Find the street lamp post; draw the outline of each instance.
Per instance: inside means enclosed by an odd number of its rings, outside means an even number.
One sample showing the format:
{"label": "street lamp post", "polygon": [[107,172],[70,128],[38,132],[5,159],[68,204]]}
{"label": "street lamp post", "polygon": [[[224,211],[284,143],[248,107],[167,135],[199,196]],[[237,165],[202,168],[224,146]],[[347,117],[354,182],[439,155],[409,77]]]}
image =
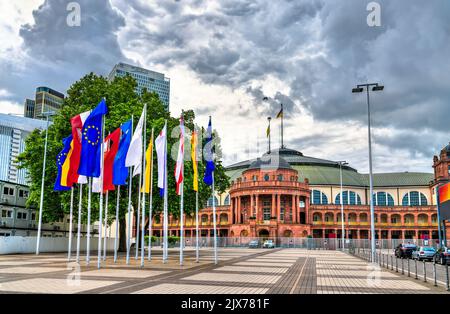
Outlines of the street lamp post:
{"label": "street lamp post", "polygon": [[339,161],[340,171],[340,194],[341,214],[341,234],[342,248],[343,252],[345,248],[345,235],[344,216],[343,195],[343,183],[342,166],[348,165],[349,164],[345,161]]}
{"label": "street lamp post", "polygon": [[44,191],[45,167],[46,169],[46,159],[47,149],[48,137],[49,117],[54,115],[54,112],[50,111],[49,111],[42,114],[42,117],[46,116],[46,131],[44,148],[43,167],[41,182],[40,206],[39,211],[39,216],[38,229],[37,236],[36,251],[36,255],[39,255],[40,241],[41,233],[43,205]]}
{"label": "street lamp post", "polygon": [[369,198],[370,196],[370,203],[371,225],[371,249],[372,261],[374,261],[376,252],[375,243],[375,231],[374,218],[375,218],[374,214],[373,193],[373,183],[372,160],[372,156],[371,133],[371,116],[370,107],[369,92],[369,88],[372,87],[372,91],[382,91],[384,88],[384,86],[377,83],[370,83],[368,84],[361,84],[357,85],[357,87],[352,89],[352,93],[359,93],[363,92],[365,87],[367,94],[368,118],[368,135],[369,157],[369,169],[370,173],[369,175],[370,193]]}

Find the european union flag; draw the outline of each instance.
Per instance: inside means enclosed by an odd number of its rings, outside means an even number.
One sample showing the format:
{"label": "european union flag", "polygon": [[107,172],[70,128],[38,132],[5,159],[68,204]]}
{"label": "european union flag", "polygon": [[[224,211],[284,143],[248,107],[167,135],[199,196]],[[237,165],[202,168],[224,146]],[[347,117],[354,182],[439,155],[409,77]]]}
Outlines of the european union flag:
{"label": "european union flag", "polygon": [[131,119],[121,125],[121,133],[122,133],[119,145],[119,148],[114,160],[113,169],[113,185],[125,185],[128,177],[128,169],[125,165],[125,161],[128,150],[131,142],[132,134],[132,123]]}
{"label": "european union flag", "polygon": [[64,146],[60,153],[57,156],[56,163],[57,161],[57,176],[54,188],[55,191],[64,191],[69,190],[72,188],[66,186],[62,186],[61,183],[62,167],[66,159],[71,147],[72,137],[73,139],[72,135],[69,136],[63,139],[63,144]]}
{"label": "european union flag", "polygon": [[101,150],[102,138],[102,116],[108,113],[105,99],[103,99],[90,114],[84,123],[81,135],[82,138],[81,143],[80,166],[79,164],[78,174],[90,177],[100,177]]}
{"label": "european union flag", "polygon": [[212,132],[211,118],[210,116],[207,132],[207,139],[205,145],[205,153],[206,167],[203,181],[208,185],[211,186],[213,181],[213,173],[215,169],[215,167],[213,155],[213,151]]}

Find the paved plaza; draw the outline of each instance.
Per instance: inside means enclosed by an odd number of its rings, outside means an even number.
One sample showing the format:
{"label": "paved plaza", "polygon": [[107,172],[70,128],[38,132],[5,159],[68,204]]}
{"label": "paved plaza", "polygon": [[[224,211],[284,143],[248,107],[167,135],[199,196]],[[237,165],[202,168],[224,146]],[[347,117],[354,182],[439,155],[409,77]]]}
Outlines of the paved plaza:
{"label": "paved plaza", "polygon": [[144,267],[140,268],[140,261],[131,256],[130,265],[126,265],[124,256],[120,256],[119,262],[114,265],[112,255],[103,261],[101,269],[97,269],[97,255],[92,256],[91,263],[87,267],[83,256],[80,265],[74,262],[67,263],[66,254],[17,255],[0,255],[0,293],[124,293],[141,294],[146,293],[161,294],[327,294],[422,293],[447,293],[444,289],[370,264],[363,260],[339,251],[292,249],[234,249],[228,248],[219,250],[219,265],[213,265],[213,252],[209,249],[202,249],[199,263],[195,263],[195,251],[185,250],[185,262],[183,266],[179,266],[179,258],[177,250],[169,250],[169,263],[162,263],[160,250],[154,250],[150,263],[146,258]]}

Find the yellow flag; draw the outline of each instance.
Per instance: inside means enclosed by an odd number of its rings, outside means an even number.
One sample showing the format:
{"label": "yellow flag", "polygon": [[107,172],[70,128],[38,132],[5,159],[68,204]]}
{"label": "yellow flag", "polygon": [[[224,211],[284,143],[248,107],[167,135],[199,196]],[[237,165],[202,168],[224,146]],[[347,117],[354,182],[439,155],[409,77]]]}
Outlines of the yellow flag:
{"label": "yellow flag", "polygon": [[191,143],[191,156],[194,174],[193,175],[193,189],[194,191],[198,191],[198,176],[197,157],[197,141],[198,141],[197,137],[197,133],[195,130],[192,132]]}
{"label": "yellow flag", "polygon": [[151,182],[150,182],[153,157],[153,130],[152,128],[152,133],[150,141],[145,155],[146,161],[145,175],[144,177],[145,183],[142,188],[141,190],[142,192],[145,185],[145,193],[150,193],[150,188]]}
{"label": "yellow flag", "polygon": [[270,133],[270,124],[267,128],[266,133],[266,137],[269,137]]}

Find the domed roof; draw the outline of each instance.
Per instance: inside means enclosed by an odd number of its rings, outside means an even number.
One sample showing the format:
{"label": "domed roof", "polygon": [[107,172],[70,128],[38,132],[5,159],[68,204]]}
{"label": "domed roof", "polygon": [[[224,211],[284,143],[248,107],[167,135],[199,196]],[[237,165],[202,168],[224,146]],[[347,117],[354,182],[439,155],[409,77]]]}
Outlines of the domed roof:
{"label": "domed roof", "polygon": [[277,154],[266,154],[259,158],[258,158],[250,164],[247,170],[260,169],[266,170],[287,169],[292,169],[292,168],[288,162]]}

